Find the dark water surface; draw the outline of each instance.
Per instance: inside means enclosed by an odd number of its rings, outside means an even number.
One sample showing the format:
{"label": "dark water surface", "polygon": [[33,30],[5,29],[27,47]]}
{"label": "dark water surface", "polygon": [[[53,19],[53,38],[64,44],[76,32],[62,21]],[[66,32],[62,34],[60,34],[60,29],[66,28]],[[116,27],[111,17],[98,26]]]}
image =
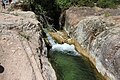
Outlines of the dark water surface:
{"label": "dark water surface", "polygon": [[55,70],[57,76],[57,80],[104,80],[99,74],[96,70],[95,67],[92,66],[88,60],[80,56],[74,56],[66,54],[70,52],[63,51],[65,52],[59,51],[50,51],[49,55],[49,59],[52,65]]}

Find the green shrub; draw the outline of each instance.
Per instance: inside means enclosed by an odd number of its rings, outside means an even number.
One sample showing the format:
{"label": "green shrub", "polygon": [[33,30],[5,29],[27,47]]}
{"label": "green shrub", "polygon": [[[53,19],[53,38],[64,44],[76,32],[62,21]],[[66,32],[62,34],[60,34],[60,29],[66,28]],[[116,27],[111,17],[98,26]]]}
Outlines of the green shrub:
{"label": "green shrub", "polygon": [[30,7],[32,3],[31,0],[23,0],[22,7],[23,10],[30,10]]}
{"label": "green shrub", "polygon": [[56,0],[56,4],[60,6],[59,7],[63,9],[63,10],[69,8],[71,6],[86,6],[93,7],[94,5],[94,0]]}
{"label": "green shrub", "polygon": [[97,6],[103,8],[116,8],[117,7],[116,4],[115,0],[98,0],[97,2]]}
{"label": "green shrub", "polygon": [[95,2],[96,3],[98,7],[105,8],[116,8],[118,4],[119,6],[120,2],[119,0],[56,0],[56,3],[61,7],[59,8],[65,9],[69,8],[71,6],[87,6],[91,7],[95,6]]}
{"label": "green shrub", "polygon": [[78,5],[82,6],[86,6],[93,7],[94,6],[94,2],[91,0],[80,0],[78,4]]}
{"label": "green shrub", "polygon": [[69,7],[70,7],[71,3],[70,0],[56,0],[56,4],[60,6],[59,7],[62,9],[65,9]]}
{"label": "green shrub", "polygon": [[41,14],[41,13],[45,15],[47,20],[50,24],[53,24],[56,29],[59,29],[59,18],[61,13],[65,10],[72,6],[80,6],[78,7],[83,6],[92,7],[97,6],[103,8],[116,8],[119,3],[120,5],[120,1],[118,0],[23,0],[23,6],[24,10],[31,10],[35,12],[36,14],[40,16]]}

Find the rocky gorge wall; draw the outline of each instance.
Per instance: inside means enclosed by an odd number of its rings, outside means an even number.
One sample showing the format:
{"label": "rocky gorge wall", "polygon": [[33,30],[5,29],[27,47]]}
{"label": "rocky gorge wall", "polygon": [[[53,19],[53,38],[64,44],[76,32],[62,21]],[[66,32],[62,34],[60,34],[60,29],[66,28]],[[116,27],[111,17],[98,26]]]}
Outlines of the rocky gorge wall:
{"label": "rocky gorge wall", "polygon": [[20,11],[13,11],[15,12],[5,13],[0,13],[0,66],[1,64],[4,68],[4,69],[3,73],[0,73],[0,80],[55,80],[57,79],[54,71],[51,65],[48,60],[47,55],[47,49],[43,39],[42,31],[42,27],[41,23],[37,20],[35,15],[33,12],[27,11],[28,12]]}
{"label": "rocky gorge wall", "polygon": [[85,8],[73,7],[69,8],[71,9],[66,10],[65,22],[65,26],[64,28],[72,38],[76,39],[81,45],[84,48],[91,54],[88,55],[93,57],[90,57],[94,59],[94,61],[95,65],[98,71],[109,80],[119,80],[120,78],[120,62],[119,64],[120,58],[120,23],[119,25],[120,18],[119,13],[120,13],[119,9],[107,9],[93,8],[89,8],[83,7]]}

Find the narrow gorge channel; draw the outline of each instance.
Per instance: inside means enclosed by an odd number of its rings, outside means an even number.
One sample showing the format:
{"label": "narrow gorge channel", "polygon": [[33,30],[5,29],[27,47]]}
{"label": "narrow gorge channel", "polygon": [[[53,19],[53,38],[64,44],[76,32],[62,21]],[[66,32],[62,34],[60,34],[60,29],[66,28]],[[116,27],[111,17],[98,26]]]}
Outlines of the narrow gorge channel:
{"label": "narrow gorge channel", "polygon": [[51,63],[56,73],[57,79],[58,80],[106,80],[100,75],[102,74],[98,73],[96,69],[90,61],[86,58],[81,55],[80,54],[80,53],[75,50],[75,46],[73,45],[68,44],[66,43],[58,44],[58,42],[57,42],[51,37],[47,31],[45,31],[46,33],[47,38],[49,42],[49,46],[50,45],[52,46],[48,53],[48,56],[49,60]]}
{"label": "narrow gorge channel", "polygon": [[[107,80],[101,75],[102,74],[98,72],[93,62],[89,58],[88,60],[88,55],[83,55],[87,51],[80,52],[79,48],[75,48],[78,47],[82,45],[76,44],[79,45],[79,46],[77,46],[75,44],[64,42],[64,41],[59,44],[59,40],[60,41],[63,41],[59,39],[61,38],[58,38],[58,40],[56,40],[53,38],[55,37],[50,34],[51,30],[52,31],[56,33],[57,33],[57,30],[59,30],[63,29],[63,25],[64,26],[66,21],[65,20],[65,15],[64,11],[62,12],[60,8],[60,10],[56,10],[56,8],[54,7],[50,10],[48,10],[49,15],[41,14],[40,15],[39,19],[43,24],[43,29],[44,27],[43,31],[45,34],[43,34],[45,38],[46,45],[48,46],[48,55],[47,53],[48,58],[51,63],[53,68],[54,68],[55,72],[56,72],[57,80]],[[53,19],[51,20],[47,19],[49,18]],[[57,37],[61,37],[58,35],[57,35]],[[53,13],[49,13],[49,11],[51,12]],[[79,42],[74,42],[77,43]],[[45,36],[46,35],[46,38]]]}
{"label": "narrow gorge channel", "polygon": [[18,0],[11,2],[7,3],[6,0],[2,0],[1,4],[8,4],[0,6],[0,80],[120,80],[120,1],[110,1],[110,3],[104,0],[103,1],[99,0]]}

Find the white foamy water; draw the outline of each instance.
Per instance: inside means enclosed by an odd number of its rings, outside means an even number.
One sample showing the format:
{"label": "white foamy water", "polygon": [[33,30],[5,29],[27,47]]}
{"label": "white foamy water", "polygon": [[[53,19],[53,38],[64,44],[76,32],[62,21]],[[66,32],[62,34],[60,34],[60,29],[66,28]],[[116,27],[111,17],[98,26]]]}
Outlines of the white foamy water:
{"label": "white foamy water", "polygon": [[49,41],[52,46],[56,44],[55,42],[49,34],[48,33],[46,34]]}
{"label": "white foamy water", "polygon": [[49,41],[52,46],[52,50],[63,51],[64,54],[65,50],[68,54],[73,55],[75,56],[80,55],[75,49],[75,46],[74,45],[70,45],[66,43],[62,44],[59,44],[55,42],[49,34],[49,32],[48,34],[46,30],[44,30],[46,33],[46,35]]}
{"label": "white foamy water", "polygon": [[52,46],[56,44],[55,39],[54,41],[48,32],[47,29],[44,29],[44,31],[46,34],[48,40]]}
{"label": "white foamy water", "polygon": [[75,50],[75,46],[74,45],[70,45],[66,43],[62,44],[56,44],[52,46],[52,50],[63,51],[64,52],[65,51],[70,52],[67,54],[74,55],[81,55]]}

